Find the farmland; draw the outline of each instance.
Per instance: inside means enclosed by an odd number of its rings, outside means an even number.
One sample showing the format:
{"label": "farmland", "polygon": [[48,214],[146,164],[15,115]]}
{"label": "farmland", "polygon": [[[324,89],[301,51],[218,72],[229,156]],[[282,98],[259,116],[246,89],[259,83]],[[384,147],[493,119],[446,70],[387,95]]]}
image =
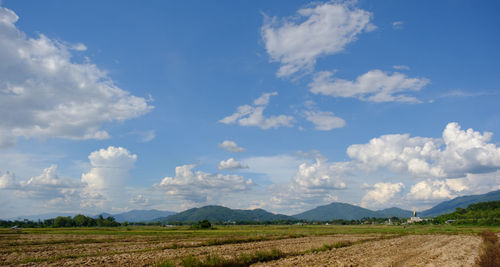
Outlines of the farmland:
{"label": "farmland", "polygon": [[[208,266],[207,257],[213,261],[238,263],[242,265],[296,265],[300,266],[317,265],[373,265],[374,261],[383,266],[392,265],[447,264],[468,266],[474,263],[480,251],[481,239],[478,235],[486,228],[442,225],[412,226],[403,227],[399,226],[366,225],[348,226],[316,225],[302,226],[217,226],[213,229],[201,230],[192,229],[187,226],[171,227],[142,226],[107,228],[33,228],[17,230],[7,229],[0,229],[0,265],[43,266],[103,265],[114,266],[151,266],[188,265],[186,259],[205,261]],[[490,228],[494,232],[500,229]]]}

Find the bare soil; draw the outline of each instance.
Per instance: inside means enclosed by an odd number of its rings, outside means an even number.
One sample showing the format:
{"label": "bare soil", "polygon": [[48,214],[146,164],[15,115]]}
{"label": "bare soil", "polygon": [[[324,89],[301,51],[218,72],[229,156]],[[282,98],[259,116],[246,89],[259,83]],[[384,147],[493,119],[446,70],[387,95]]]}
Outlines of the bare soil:
{"label": "bare soil", "polygon": [[[375,234],[364,234],[362,235],[344,235],[316,236],[245,243],[195,247],[207,241],[203,239],[175,240],[161,241],[152,239],[136,237],[132,239],[124,239],[108,240],[100,238],[96,243],[89,243],[77,244],[80,240],[76,237],[74,243],[68,242],[53,244],[41,244],[43,239],[34,237],[38,242],[31,244],[27,241],[25,246],[0,246],[0,265],[40,266],[140,266],[153,265],[165,259],[177,260],[187,255],[200,256],[212,254],[217,254],[227,258],[235,257],[240,254],[258,250],[269,250],[276,248],[286,253],[298,252],[341,241],[353,241],[375,238],[381,235]],[[194,246],[186,248],[171,248],[174,243],[180,246]],[[61,241],[48,236],[49,243]],[[30,259],[39,259],[35,261],[24,263]]]}
{"label": "bare soil", "polygon": [[481,243],[481,239],[477,236],[469,235],[410,235],[392,239],[368,242],[347,247],[320,252],[285,258],[271,262],[255,264],[254,266],[473,266],[479,252],[479,247]]}
{"label": "bare soil", "polygon": [[[175,238],[164,238],[156,236],[125,236],[87,235],[83,236],[42,234],[19,235],[16,239],[8,238],[0,239],[0,265],[13,266],[153,266],[166,259],[179,263],[181,258],[190,255],[201,257],[211,254],[216,254],[226,258],[236,257],[242,253],[249,253],[255,251],[278,249],[288,255],[300,255],[286,257],[276,261],[255,264],[254,266],[473,266],[479,254],[482,240],[479,236],[466,234],[458,235],[407,235],[403,236],[374,234],[342,234],[291,238],[235,244],[213,245],[207,246],[207,238],[197,237]],[[343,241],[355,242],[347,247],[318,252],[307,251],[320,248],[325,244],[334,244]]]}

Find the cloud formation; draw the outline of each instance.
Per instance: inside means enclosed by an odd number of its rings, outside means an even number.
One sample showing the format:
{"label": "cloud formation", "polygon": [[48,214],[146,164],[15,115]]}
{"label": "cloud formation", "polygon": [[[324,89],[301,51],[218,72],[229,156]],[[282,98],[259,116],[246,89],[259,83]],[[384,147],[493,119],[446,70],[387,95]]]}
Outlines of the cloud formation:
{"label": "cloud formation", "polygon": [[346,122],[341,118],[334,115],[333,112],[317,111],[313,111],[308,110],[304,111],[304,113],[306,115],[306,119],[314,124],[316,130],[325,131],[327,131],[338,128],[342,128],[345,126]]}
{"label": "cloud formation", "polygon": [[278,115],[279,116],[274,115],[267,117],[262,114],[268,104],[271,96],[279,95],[276,91],[271,93],[264,93],[258,98],[254,100],[253,105],[243,105],[238,107],[236,112],[218,121],[225,124],[233,124],[237,123],[241,126],[255,126],[265,130],[272,128],[287,127],[293,127],[294,116]]}
{"label": "cloud formation", "polygon": [[271,18],[267,18],[261,29],[261,35],[264,41],[266,50],[270,56],[272,61],[280,62],[281,65],[277,74],[278,77],[286,77],[300,71],[311,71],[319,57],[338,53],[344,50],[345,46],[354,41],[360,33],[374,30],[375,26],[370,23],[372,14],[364,10],[353,7],[350,3],[331,2],[327,3],[320,3],[316,5],[304,8],[298,10],[296,16],[280,19],[275,17]]}
{"label": "cloud formation", "polygon": [[218,165],[218,169],[221,170],[233,170],[249,168],[247,167],[249,166],[239,161],[237,161],[233,158],[229,158],[229,159],[225,161],[223,159]]}
{"label": "cloud formation", "polygon": [[90,161],[91,168],[89,172],[82,174],[81,180],[86,186],[83,192],[84,198],[88,200],[81,205],[90,207],[94,206],[101,207],[107,202],[111,201],[123,192],[123,188],[129,177],[129,172],[134,166],[137,156],[126,149],[122,147],[115,147],[111,146],[106,149],[102,149],[92,152],[88,157]]}
{"label": "cloud formation", "polygon": [[361,203],[361,207],[375,206],[379,204],[385,204],[390,200],[405,187],[403,183],[399,182],[400,183],[384,183],[380,182],[382,183],[377,183],[373,185],[372,189],[367,192],[363,197]]}
{"label": "cloud formation", "polygon": [[452,122],[447,125],[442,134],[442,138],[411,137],[407,134],[400,134],[384,135],[378,138],[373,138],[369,143],[352,145],[348,147],[347,154],[359,164],[360,168],[367,170],[373,170],[384,168],[397,172],[407,172],[416,177],[451,178],[464,177],[468,174],[493,172],[500,169],[500,149],[493,143],[489,143],[493,134],[489,132],[480,133],[472,129],[462,130],[458,123]]}
{"label": "cloud formation", "polygon": [[100,128],[103,123],[114,121],[122,121],[137,117],[149,112],[152,108],[144,98],[134,96],[117,86],[105,72],[90,62],[77,63],[72,60],[72,52],[86,51],[86,47],[82,44],[68,45],[63,42],[51,39],[42,34],[35,38],[28,37],[20,30],[15,25],[19,17],[11,10],[0,6],[0,114],[4,114],[0,123],[0,147],[14,146],[18,137],[33,138],[101,139],[109,138],[109,134]]}
{"label": "cloud formation", "polygon": [[255,183],[250,179],[246,179],[242,176],[236,175],[231,175],[213,174],[200,171],[193,171],[195,164],[189,164],[175,167],[175,177],[165,177],[159,184],[155,184],[153,187],[164,191],[167,195],[196,203],[201,203],[208,202],[212,203],[217,202],[222,193],[229,193],[245,191],[249,190]]}
{"label": "cloud formation", "polygon": [[459,193],[470,188],[459,179],[455,179],[433,180],[429,179],[424,181],[419,182],[411,187],[410,191],[407,196],[410,200],[434,201],[453,198],[457,197]]}
{"label": "cloud formation", "polygon": [[314,163],[310,164],[306,163],[301,164],[295,176],[292,180],[294,184],[303,189],[312,190],[344,189],[346,185],[342,180],[343,178],[350,169],[349,163],[339,162],[329,163],[327,159],[321,155],[317,155]]}
{"label": "cloud formation", "polygon": [[239,153],[237,152],[242,152],[246,151],[246,149],[238,146],[234,141],[229,140],[225,140],[217,146],[227,151],[232,152]]}
{"label": "cloud formation", "polygon": [[396,72],[391,74],[375,69],[357,77],[355,81],[351,81],[333,77],[335,73],[328,71],[322,71],[315,74],[312,81],[309,85],[311,93],[335,97],[352,98],[356,98],[364,101],[377,102],[420,102],[417,98],[406,94],[409,92],[421,90],[424,86],[428,84],[429,80],[425,78],[409,78],[404,74]]}
{"label": "cloud formation", "polygon": [[9,190],[13,191],[16,196],[26,199],[47,201],[48,203],[63,202],[67,202],[75,203],[74,200],[79,200],[79,193],[84,185],[77,180],[69,179],[61,179],[57,174],[57,165],[52,165],[42,171],[40,175],[32,177],[26,181],[17,181],[14,174],[7,172],[0,176],[0,189]]}

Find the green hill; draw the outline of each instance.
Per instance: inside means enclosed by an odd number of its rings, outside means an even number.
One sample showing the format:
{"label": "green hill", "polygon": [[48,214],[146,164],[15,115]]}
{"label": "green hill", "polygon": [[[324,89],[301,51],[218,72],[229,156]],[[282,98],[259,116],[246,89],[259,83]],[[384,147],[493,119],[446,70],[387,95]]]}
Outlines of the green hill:
{"label": "green hill", "polygon": [[458,197],[449,201],[445,201],[439,204],[428,210],[423,211],[419,213],[419,216],[424,217],[433,217],[448,213],[454,212],[456,208],[465,208],[471,204],[482,202],[495,201],[500,200],[500,190],[496,190],[498,191],[493,191],[485,194],[479,195],[475,195]]}
{"label": "green hill", "polygon": [[353,220],[361,219],[365,217],[381,217],[378,213],[371,210],[359,207],[354,205],[343,203],[334,202],[330,204],[322,206],[319,206],[313,209],[293,216],[298,219],[305,220],[309,220],[326,221],[338,219]]}
{"label": "green hill", "polygon": [[203,207],[190,209],[176,214],[161,218],[156,219],[155,221],[170,222],[195,222],[203,220],[208,220],[213,222],[220,221],[224,222],[227,221],[244,222],[242,221],[255,222],[273,221],[284,220],[295,220],[295,218],[289,216],[278,214],[273,214],[262,209],[246,210],[231,209],[223,206],[205,206]]}
{"label": "green hill", "polygon": [[482,202],[469,205],[466,209],[461,208],[457,208],[455,212],[438,216],[436,220],[443,222],[449,220],[454,220],[459,224],[469,224],[492,225],[500,225],[500,201],[492,201],[490,202]]}

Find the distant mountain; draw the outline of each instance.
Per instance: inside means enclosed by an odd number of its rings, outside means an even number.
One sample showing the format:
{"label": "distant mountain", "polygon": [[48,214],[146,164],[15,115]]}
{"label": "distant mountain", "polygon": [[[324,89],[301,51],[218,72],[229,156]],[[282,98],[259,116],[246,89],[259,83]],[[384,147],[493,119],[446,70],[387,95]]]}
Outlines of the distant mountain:
{"label": "distant mountain", "polygon": [[471,204],[482,202],[495,201],[500,200],[500,190],[496,190],[498,191],[493,191],[485,194],[479,195],[462,196],[448,201],[445,201],[437,205],[430,209],[418,213],[419,217],[434,217],[443,214],[450,213],[454,212],[456,208],[460,207],[461,208],[465,208]]}
{"label": "distant mountain", "polygon": [[334,202],[327,205],[315,207],[314,209],[292,216],[298,219],[307,220],[311,220],[326,221],[338,219],[343,219],[347,220],[360,219],[364,217],[381,217],[377,212],[357,206],[345,203]]}
{"label": "distant mountain", "polygon": [[[116,221],[121,223],[126,221],[127,222],[148,222],[160,217],[165,217],[170,215],[175,214],[175,212],[167,211],[162,211],[153,209],[151,210],[134,210],[122,213],[116,214],[103,213],[99,214],[106,218],[110,216],[114,217]],[[98,218],[97,214],[94,218]]]}
{"label": "distant mountain", "polygon": [[161,218],[155,219],[155,221],[172,222],[176,221],[181,222],[194,222],[203,220],[216,221],[265,221],[288,220],[296,220],[289,216],[278,214],[273,214],[262,209],[246,210],[232,209],[221,206],[205,206],[200,208],[193,208],[176,214]]}
{"label": "distant mountain", "polygon": [[402,208],[393,207],[391,208],[389,208],[381,210],[377,210],[376,213],[380,215],[377,217],[391,217],[408,218],[412,216],[413,214],[413,212],[408,210],[400,209]]}

